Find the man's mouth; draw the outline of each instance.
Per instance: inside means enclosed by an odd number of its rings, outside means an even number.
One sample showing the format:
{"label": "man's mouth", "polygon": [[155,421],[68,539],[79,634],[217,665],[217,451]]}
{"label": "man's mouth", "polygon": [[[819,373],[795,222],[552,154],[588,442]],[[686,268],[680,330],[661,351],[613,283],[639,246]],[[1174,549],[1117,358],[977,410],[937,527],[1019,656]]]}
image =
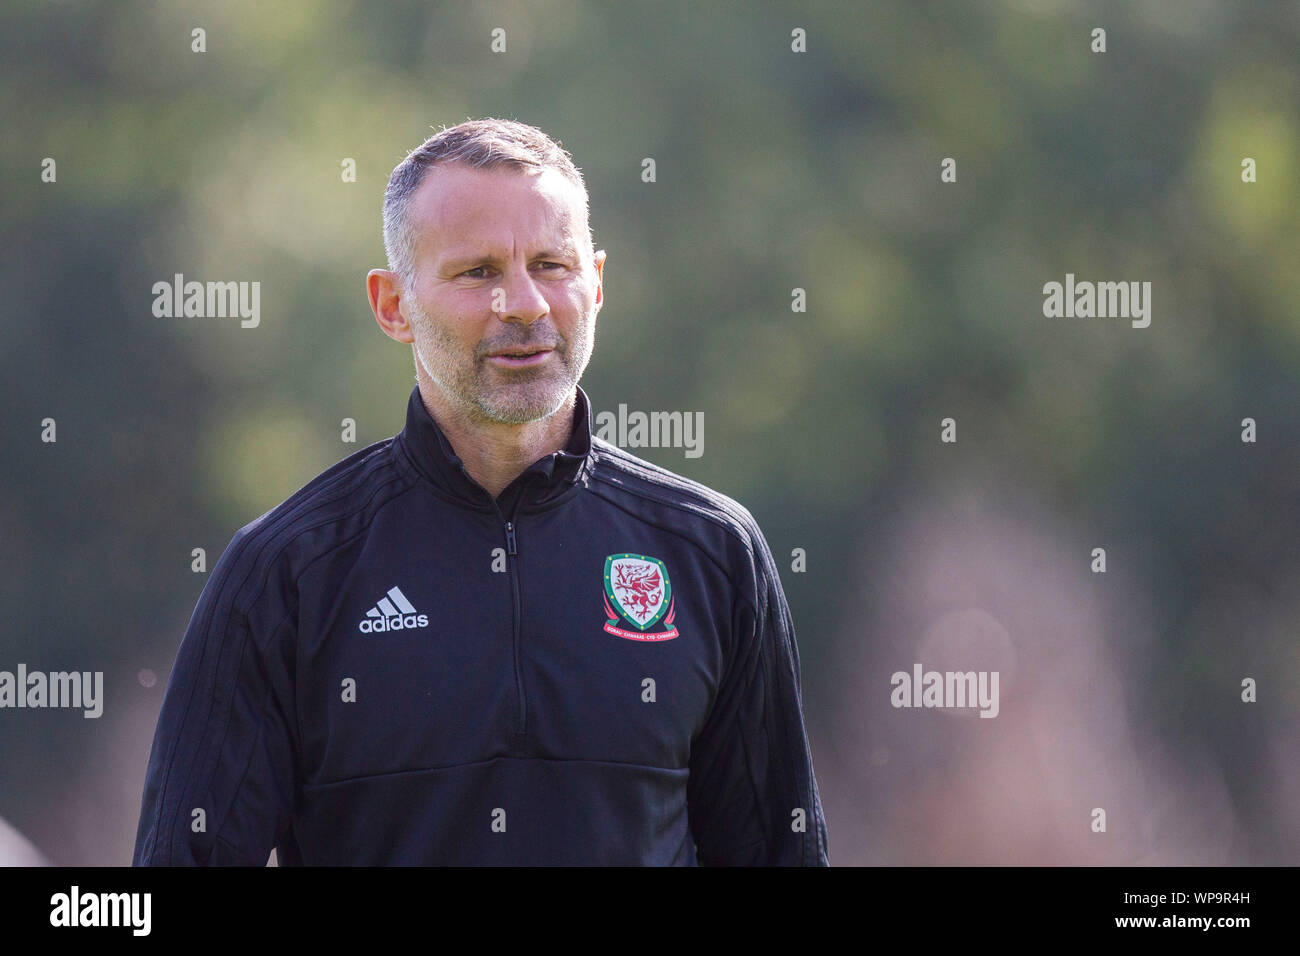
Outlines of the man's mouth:
{"label": "man's mouth", "polygon": [[488,355],[488,359],[494,363],[504,367],[525,367],[545,362],[553,350],[550,346],[534,349],[512,349]]}

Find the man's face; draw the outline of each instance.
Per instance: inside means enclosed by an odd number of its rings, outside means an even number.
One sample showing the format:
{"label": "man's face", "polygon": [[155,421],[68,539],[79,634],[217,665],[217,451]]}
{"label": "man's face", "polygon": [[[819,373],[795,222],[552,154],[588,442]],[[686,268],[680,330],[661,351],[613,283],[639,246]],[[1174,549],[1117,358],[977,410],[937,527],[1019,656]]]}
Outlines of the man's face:
{"label": "man's face", "polygon": [[592,354],[604,253],[593,254],[578,189],[555,170],[521,172],[510,169],[483,170],[452,163],[433,167],[413,197],[409,212],[417,243],[412,287],[405,290],[401,305],[413,329],[417,359],[447,400],[473,421],[522,425],[558,411],[572,393]]}

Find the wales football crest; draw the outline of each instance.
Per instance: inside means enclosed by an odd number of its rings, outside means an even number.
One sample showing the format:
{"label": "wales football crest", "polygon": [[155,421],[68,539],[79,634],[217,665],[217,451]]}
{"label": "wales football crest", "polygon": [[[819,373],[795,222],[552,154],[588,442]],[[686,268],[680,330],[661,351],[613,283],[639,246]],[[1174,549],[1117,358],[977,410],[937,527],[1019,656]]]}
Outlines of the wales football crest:
{"label": "wales football crest", "polygon": [[[608,633],[627,639],[646,641],[670,640],[678,636],[678,631],[673,627],[674,613],[672,590],[668,573],[663,561],[646,555],[625,553],[607,556],[604,572],[605,611],[608,617],[603,629]],[[617,625],[623,622],[629,624],[634,630]],[[661,623],[663,630],[651,630]]]}

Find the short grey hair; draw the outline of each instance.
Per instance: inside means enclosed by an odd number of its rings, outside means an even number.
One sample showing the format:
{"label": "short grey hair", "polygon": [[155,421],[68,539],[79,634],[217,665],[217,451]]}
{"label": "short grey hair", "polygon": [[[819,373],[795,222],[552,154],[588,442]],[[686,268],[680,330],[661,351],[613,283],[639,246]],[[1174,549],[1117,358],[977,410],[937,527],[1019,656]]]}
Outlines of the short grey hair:
{"label": "short grey hair", "polygon": [[510,120],[486,118],[464,122],[452,127],[445,127],[413,150],[394,168],[386,188],[383,207],[383,234],[389,269],[400,276],[404,285],[409,285],[415,270],[416,237],[409,221],[409,208],[412,197],[424,180],[429,169],[437,164],[456,163],[480,169],[508,168],[522,171],[551,168],[557,170],[576,186],[581,197],[588,238],[594,248],[589,219],[589,200],[583,177],[562,145],[534,126]]}

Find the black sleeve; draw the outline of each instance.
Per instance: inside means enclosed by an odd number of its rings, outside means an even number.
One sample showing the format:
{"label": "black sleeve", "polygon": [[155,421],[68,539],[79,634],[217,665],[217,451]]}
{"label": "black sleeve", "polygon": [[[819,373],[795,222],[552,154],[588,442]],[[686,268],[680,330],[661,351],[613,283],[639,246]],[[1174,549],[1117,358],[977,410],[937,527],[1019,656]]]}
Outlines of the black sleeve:
{"label": "black sleeve", "polygon": [[802,713],[800,665],[792,620],[772,555],[758,527],[751,519],[752,570],[748,575],[754,590],[739,601],[734,618],[737,638],[711,712],[692,749],[688,789],[689,819],[700,865],[783,865],[828,866],[827,834]]}
{"label": "black sleeve", "polygon": [[293,652],[296,620],[290,587],[259,567],[263,549],[247,528],[237,533],[208,580],[183,638],[166,687],[147,770],[133,865],[265,865],[272,850],[288,832],[296,788]]}

